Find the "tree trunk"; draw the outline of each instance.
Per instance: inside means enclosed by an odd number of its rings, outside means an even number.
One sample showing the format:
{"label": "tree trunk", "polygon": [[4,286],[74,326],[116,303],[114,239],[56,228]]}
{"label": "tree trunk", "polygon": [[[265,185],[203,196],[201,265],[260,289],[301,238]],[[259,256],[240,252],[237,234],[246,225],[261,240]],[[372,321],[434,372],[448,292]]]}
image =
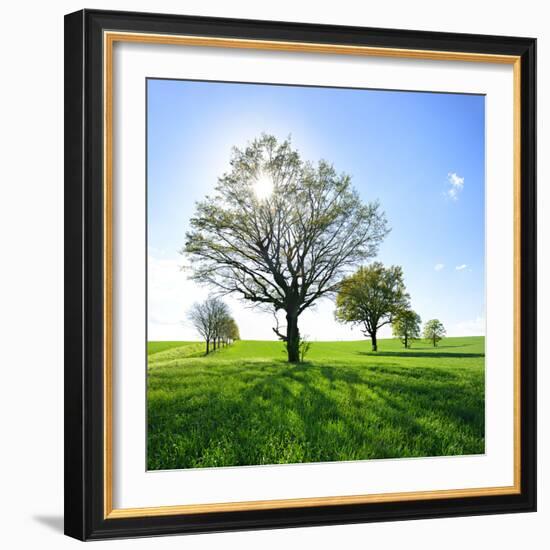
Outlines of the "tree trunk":
{"label": "tree trunk", "polygon": [[376,331],[375,331],[371,333],[371,335],[372,351],[376,352],[377,350],[377,340]]}
{"label": "tree trunk", "polygon": [[404,342],[406,350],[408,347],[408,337],[406,333],[405,332],[404,338],[405,342]]}
{"label": "tree trunk", "polygon": [[434,336],[433,339],[433,345],[435,348],[437,344],[436,341],[436,336]]}
{"label": "tree trunk", "polygon": [[209,346],[210,342],[209,339],[206,339],[206,355],[210,354],[209,353]]}
{"label": "tree trunk", "polygon": [[287,312],[286,318],[287,322],[287,338],[286,345],[287,343],[288,362],[293,363],[299,363],[299,350],[300,338],[298,326],[298,316]]}

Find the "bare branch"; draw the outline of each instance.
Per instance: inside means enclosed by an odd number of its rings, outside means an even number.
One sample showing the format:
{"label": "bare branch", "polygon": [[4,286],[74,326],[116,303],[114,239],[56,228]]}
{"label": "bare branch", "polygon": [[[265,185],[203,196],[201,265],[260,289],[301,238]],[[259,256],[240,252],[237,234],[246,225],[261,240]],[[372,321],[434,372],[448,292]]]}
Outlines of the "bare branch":
{"label": "bare branch", "polygon": [[[321,160],[316,166],[302,160],[288,140],[279,143],[273,136],[263,135],[243,149],[234,148],[230,162],[231,170],[219,178],[214,194],[197,203],[182,252],[188,257],[194,280],[210,285],[223,293],[234,293],[250,303],[284,310],[294,319],[321,297],[334,294],[341,280],[351,268],[374,257],[382,240],[388,232],[386,219],[377,202],[364,204],[351,184],[351,176],[337,173],[330,163]],[[273,191],[269,197],[258,198],[253,189],[259,175],[272,177]],[[299,334],[295,321],[286,328]],[[282,338],[282,331],[276,326],[275,333]]]}

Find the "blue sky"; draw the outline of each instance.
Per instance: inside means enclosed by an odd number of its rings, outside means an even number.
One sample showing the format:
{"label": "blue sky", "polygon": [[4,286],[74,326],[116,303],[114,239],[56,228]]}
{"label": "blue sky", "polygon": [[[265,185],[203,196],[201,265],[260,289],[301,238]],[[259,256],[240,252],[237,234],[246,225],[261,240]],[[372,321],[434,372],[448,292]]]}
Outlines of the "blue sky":
{"label": "blue sky", "polygon": [[[213,190],[217,177],[227,170],[231,146],[242,146],[265,131],[282,139],[289,136],[304,158],[313,161],[323,158],[333,163],[337,171],[351,174],[354,185],[365,201],[379,200],[392,230],[381,245],[378,261],[402,266],[413,307],[424,321],[436,317],[443,321],[449,335],[484,334],[484,308],[485,110],[483,96],[472,95],[161,80],[149,79],[147,104],[149,313],[149,339],[195,339],[193,329],[185,322],[185,312],[192,302],[207,295],[208,289],[196,287],[177,267],[183,262],[179,253],[195,203]],[[314,340],[362,338],[361,333],[333,321],[334,303],[324,300],[313,314],[303,314],[302,331]],[[271,316],[248,309],[234,299],[229,301],[243,338],[273,338]]]}

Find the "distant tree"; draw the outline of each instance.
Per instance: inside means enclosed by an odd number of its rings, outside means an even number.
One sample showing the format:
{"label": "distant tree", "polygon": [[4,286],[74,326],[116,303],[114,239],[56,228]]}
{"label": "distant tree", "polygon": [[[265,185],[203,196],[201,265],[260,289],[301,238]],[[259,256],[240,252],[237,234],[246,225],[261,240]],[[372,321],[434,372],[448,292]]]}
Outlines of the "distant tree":
{"label": "distant tree", "polygon": [[238,326],[236,322],[233,318],[231,318],[228,325],[228,340],[231,342],[236,342],[234,341],[240,340],[240,334]]}
{"label": "distant tree", "polygon": [[210,353],[211,345],[214,350],[219,346],[227,324],[231,318],[227,305],[220,298],[210,297],[201,303],[194,303],[188,313],[188,318],[204,340],[206,344],[206,354]]}
{"label": "distant tree", "polygon": [[392,322],[393,336],[400,338],[405,348],[410,348],[412,341],[418,339],[421,333],[421,318],[417,313],[409,309],[397,313]]}
{"label": "distant tree", "polygon": [[214,350],[220,347],[227,333],[228,322],[231,317],[228,306],[219,298],[211,298],[210,301],[211,314],[213,318],[214,334],[213,343],[214,341]]}
{"label": "distant tree", "polygon": [[189,258],[193,279],[217,288],[222,294],[235,293],[243,299],[274,312],[282,310],[286,313],[286,329],[273,328],[279,338],[287,344],[288,362],[298,362],[300,338],[298,323],[299,316],[320,298],[335,293],[342,276],[350,267],[375,256],[380,242],[388,232],[386,219],[377,202],[364,203],[352,185],[350,176],[336,171],[331,164],[322,160],[316,165],[302,160],[299,153],[291,147],[290,139],[280,142],[273,136],[263,135],[243,149],[234,148],[230,162],[231,170],[219,178],[214,194],[197,203],[182,251]]}
{"label": "distant tree", "polygon": [[208,300],[202,303],[194,303],[187,315],[187,316],[197,331],[205,341],[206,345],[206,354],[209,354],[210,350],[210,344],[215,334],[213,320],[211,314]]}
{"label": "distant tree", "polygon": [[228,315],[222,319],[220,328],[221,342],[223,345],[227,345],[232,342],[239,339],[239,332],[238,325],[232,317]]}
{"label": "distant tree", "polygon": [[438,342],[446,335],[446,331],[442,323],[437,319],[433,319],[426,322],[424,329],[424,337],[432,342],[434,347],[436,347]]}
{"label": "distant tree", "polygon": [[404,284],[402,267],[396,266],[384,267],[379,261],[368,266],[361,267],[352,275],[346,278],[341,282],[336,302],[336,316],[337,320],[360,326],[365,336],[370,336],[372,344],[372,350],[377,352],[377,331],[383,326],[390,323],[397,314],[409,307],[409,297]]}
{"label": "distant tree", "polygon": [[232,319],[229,315],[228,317],[224,318],[221,325],[220,332],[220,345],[228,345],[229,341],[229,330],[230,323]]}

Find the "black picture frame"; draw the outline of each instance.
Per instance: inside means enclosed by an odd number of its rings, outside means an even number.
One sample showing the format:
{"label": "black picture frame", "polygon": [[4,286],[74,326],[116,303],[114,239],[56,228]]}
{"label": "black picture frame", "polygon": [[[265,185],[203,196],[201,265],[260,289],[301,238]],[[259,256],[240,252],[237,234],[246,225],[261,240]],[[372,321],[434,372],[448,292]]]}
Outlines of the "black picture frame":
{"label": "black picture frame", "polygon": [[[536,505],[536,175],[536,39],[524,38],[260,21],[142,13],[84,10],[65,16],[65,524],[65,534],[81,540],[273,528],[536,511]],[[104,381],[103,377],[104,317],[104,288],[103,103],[103,34],[104,30],[148,33],[301,42],[451,52],[512,55],[520,57],[521,70],[520,247],[520,318],[521,338],[520,355],[521,491],[517,494],[271,509],[127,518],[104,518]]]}

